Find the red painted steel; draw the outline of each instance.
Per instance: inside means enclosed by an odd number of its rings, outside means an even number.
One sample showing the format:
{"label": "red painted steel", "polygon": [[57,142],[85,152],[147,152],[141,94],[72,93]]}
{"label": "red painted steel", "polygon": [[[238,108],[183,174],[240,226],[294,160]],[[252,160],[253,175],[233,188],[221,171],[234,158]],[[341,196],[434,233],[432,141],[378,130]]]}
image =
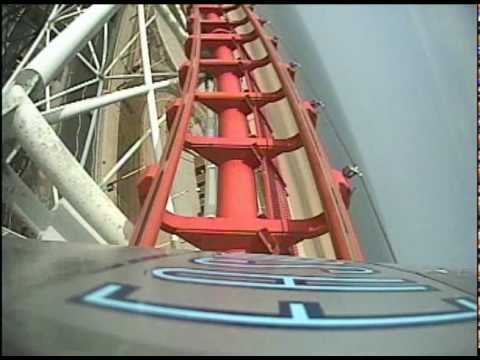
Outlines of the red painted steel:
{"label": "red painted steel", "polygon": [[353,259],[364,262],[365,258],[349,215],[344,204],[341,200],[341,195],[331,176],[331,168],[324,148],[317,136],[311,122],[307,120],[308,114],[302,110],[300,97],[291,78],[283,66],[275,45],[265,33],[259,20],[250,7],[242,5],[244,11],[258,35],[276,71],[295,118],[307,156],[310,162],[319,194],[325,211],[328,226],[337,257],[344,259]]}
{"label": "red painted steel", "polygon": [[[257,196],[254,171],[250,165],[241,159],[233,157],[219,164],[217,211],[219,217],[242,218],[257,218]],[[238,74],[230,71],[224,71],[216,75],[217,88],[224,105],[221,109],[217,108],[219,123],[219,136],[228,139],[248,139],[249,131],[245,113],[233,99],[229,101],[229,94],[232,98],[238,94],[243,95]],[[234,61],[232,48],[227,44],[218,43],[218,46],[211,46],[217,60],[224,61]],[[206,18],[211,21],[221,21],[220,16],[214,11],[206,11]],[[229,30],[218,27],[211,30],[212,35],[221,35]]]}
{"label": "red painted steel", "polygon": [[[338,172],[332,172],[323,148],[314,134],[316,114],[311,102],[301,100],[293,84],[296,69],[281,62],[276,51],[277,39],[266,36],[262,27],[266,21],[257,17],[249,7],[241,6],[246,15],[242,20],[230,21],[226,13],[239,7],[213,4],[191,5],[188,26],[189,36],[184,46],[189,60],[181,67],[179,74],[182,95],[167,109],[167,121],[170,133],[160,162],[147,170],[138,186],[142,207],[130,245],[149,247],[154,246],[160,229],[176,234],[203,250],[243,251],[282,254],[296,254],[295,243],[330,232],[338,258],[364,260],[346,208],[351,192],[350,183]],[[219,166],[217,217],[211,218],[182,216],[166,211],[166,204],[183,149],[192,150]],[[276,155],[298,149],[301,145],[305,148],[325,212],[310,219],[291,220],[288,206],[286,185],[278,168]],[[280,100],[285,96],[288,100],[299,129],[299,134],[287,139],[275,139],[269,124],[262,111],[264,105]],[[195,102],[203,103],[219,115],[219,137],[215,138],[188,134],[188,126]],[[265,94],[258,86],[251,71],[272,63],[283,86],[277,91]],[[244,48],[245,44],[259,38],[268,52],[264,59],[252,59]],[[200,71],[210,74],[216,80],[216,92],[197,91]],[[266,208],[264,214],[260,214],[257,205],[258,190],[256,181],[261,181]],[[235,29],[250,22],[255,30],[247,34],[238,34]],[[247,116],[255,123],[253,133],[248,123]],[[255,169],[260,170],[260,177],[255,177]]]}

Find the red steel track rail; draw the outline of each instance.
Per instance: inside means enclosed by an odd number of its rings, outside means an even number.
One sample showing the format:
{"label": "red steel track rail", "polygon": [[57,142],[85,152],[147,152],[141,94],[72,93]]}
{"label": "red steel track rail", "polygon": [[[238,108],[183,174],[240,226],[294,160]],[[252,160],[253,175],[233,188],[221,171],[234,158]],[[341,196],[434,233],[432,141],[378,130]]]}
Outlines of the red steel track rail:
{"label": "red steel track rail", "polygon": [[[263,28],[264,21],[253,12],[251,6],[239,5],[197,4],[189,7],[188,29],[189,35],[185,47],[188,60],[182,67],[179,74],[182,94],[167,110],[169,136],[159,163],[148,168],[138,186],[143,205],[131,240],[131,246],[154,247],[160,229],[176,234],[203,250],[240,250],[251,252],[290,254],[295,252],[294,245],[301,240],[318,236],[329,232],[338,259],[365,261],[347,209],[350,193],[350,183],[337,171],[331,168],[323,146],[315,133],[316,113],[311,103],[300,98],[294,83],[294,68],[282,62],[276,48],[276,39],[268,36]],[[167,211],[166,206],[182,151],[186,149],[192,150],[217,165],[219,169],[217,218],[180,216]],[[291,220],[287,199],[286,185],[278,169],[277,155],[304,147],[311,168],[317,189],[325,212],[309,219]],[[278,101],[287,98],[299,131],[297,135],[287,139],[275,139],[262,109],[264,105]],[[187,132],[195,101],[203,104],[219,115],[219,137],[196,136]],[[251,71],[272,63],[282,87],[273,93],[261,92]],[[243,45],[256,39],[260,40],[268,55],[262,59],[252,59]],[[198,92],[200,73],[207,73],[215,78],[216,92]],[[259,214],[257,206],[258,182],[261,181],[266,207],[265,214]],[[245,18],[230,22],[226,13],[240,8],[245,12]],[[235,29],[249,22],[254,30],[246,34],[237,33]],[[252,132],[247,119],[252,119],[256,129]],[[255,175],[255,168],[260,171],[260,180]]]}

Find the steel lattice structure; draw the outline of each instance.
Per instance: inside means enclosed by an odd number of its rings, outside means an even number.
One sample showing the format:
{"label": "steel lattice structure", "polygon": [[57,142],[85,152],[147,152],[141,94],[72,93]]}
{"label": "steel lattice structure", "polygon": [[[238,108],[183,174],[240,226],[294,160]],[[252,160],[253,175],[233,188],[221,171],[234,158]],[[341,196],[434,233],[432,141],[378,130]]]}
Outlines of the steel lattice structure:
{"label": "steel lattice structure", "polygon": [[[423,268],[366,259],[348,211],[353,190],[351,178],[362,173],[354,163],[340,170],[332,166],[317,132],[323,102],[303,99],[297,87],[302,86],[297,64],[283,61],[279,39],[252,5],[213,4],[55,5],[26,8],[19,4],[5,10],[2,55],[10,55],[2,78],[2,290],[2,354],[159,355],[235,354],[254,355],[378,355],[473,354],[478,307],[475,301],[475,283],[466,272],[435,267]],[[22,19],[39,14],[34,31],[15,44]]]}
{"label": "steel lattice structure", "polygon": [[[160,228],[178,234],[202,249],[211,250],[227,250],[242,249],[250,252],[289,253],[289,248],[300,240],[330,232],[338,258],[365,260],[340,192],[339,182],[335,183],[325,152],[314,132],[315,114],[310,103],[302,100],[295,87],[292,67],[281,62],[275,47],[275,39],[267,36],[262,27],[263,20],[256,16],[250,7],[242,5],[245,16],[243,20],[234,22],[228,20],[227,12],[237,9],[238,5],[192,5],[190,9],[189,24],[188,28],[190,35],[185,45],[189,60],[181,69],[182,96],[167,111],[170,127],[170,136],[159,164],[151,167],[140,185],[141,197],[145,199],[132,239],[131,245],[152,247],[155,243]],[[181,153],[184,148],[195,150],[219,166],[219,209],[217,218],[183,217],[173,214],[166,210],[166,205]],[[313,218],[302,220],[290,220],[285,204],[285,193],[279,176],[274,175],[276,167],[273,158],[284,152],[294,150],[304,146],[311,165],[318,191],[325,208],[325,213]],[[289,139],[274,139],[268,129],[268,124],[261,110],[262,106],[284,98],[288,99],[299,130],[299,135]],[[195,137],[187,133],[194,102],[204,103],[219,115],[220,138]],[[251,73],[254,69],[269,64],[273,65],[283,87],[274,93],[260,92]],[[257,218],[257,197],[253,169],[262,166],[265,185],[268,212],[267,219]],[[250,59],[242,45],[259,38],[268,53],[265,59]],[[206,93],[197,91],[200,72],[207,72],[216,78],[218,92]],[[250,136],[245,116],[251,113],[255,116],[256,136]],[[254,30],[247,34],[236,33],[235,28],[248,22],[253,26]],[[241,89],[239,78],[243,76],[246,80],[247,89]],[[213,58],[205,59],[202,55],[207,50],[214,54]],[[233,50],[238,51],[239,58],[234,57]]]}
{"label": "steel lattice structure", "polygon": [[[295,244],[304,239],[329,233],[338,259],[365,260],[347,210],[351,193],[350,175],[331,168],[324,148],[315,132],[316,117],[315,102],[302,99],[294,84],[296,64],[282,62],[277,50],[278,38],[267,35],[263,27],[266,22],[255,14],[251,5],[189,5],[187,20],[180,6],[156,5],[154,16],[148,19],[143,5],[137,5],[138,33],[111,59],[108,53],[109,23],[121,7],[117,5],[96,5],[88,7],[57,5],[53,7],[46,23],[14,72],[3,87],[3,137],[5,182],[3,188],[10,205],[32,228],[41,233],[50,226],[58,233],[70,231],[64,221],[56,223],[9,165],[21,147],[51,182],[55,201],[54,214],[60,203],[69,218],[100,243],[149,247],[156,246],[160,229],[184,239],[201,249],[258,252],[278,254],[295,254]],[[145,96],[149,128],[100,179],[94,180],[85,167],[92,151],[102,108],[139,95]],[[207,217],[184,216],[174,212],[172,188],[183,151],[193,153],[218,167],[217,211],[210,206]],[[306,152],[316,189],[325,212],[306,219],[291,219],[286,186],[278,165],[277,156],[300,149]],[[185,42],[186,63],[178,67],[178,82],[181,88],[180,94],[163,115],[159,116],[155,91],[177,83],[176,73],[155,73],[152,69],[152,52],[147,29],[159,15],[171,26],[179,42]],[[151,139],[154,164],[148,167],[138,185],[139,197],[143,205],[134,226],[105,193],[120,170],[147,139]],[[71,154],[52,127],[80,114],[91,114],[82,154]],[[276,138],[263,107],[287,99],[299,133],[286,138]],[[95,78],[51,95],[51,83],[74,57],[90,70]],[[139,44],[142,73],[115,75],[111,71],[135,41]],[[210,122],[202,135],[192,133],[189,129],[199,107],[207,108],[218,117],[218,138]],[[272,92],[262,91],[253,72],[272,65],[280,82],[280,88]],[[52,101],[93,85],[97,86],[95,96],[52,108]],[[143,80],[142,85],[105,93],[105,85],[110,81],[129,78]],[[262,58],[253,58],[245,47],[256,39],[260,41],[267,55]],[[161,142],[159,126],[165,119],[168,126],[168,137],[164,147]],[[260,191],[264,199],[265,211],[259,211],[258,201]],[[230,14],[243,12],[243,18],[233,21]],[[67,19],[73,20],[62,31],[57,27]],[[214,91],[207,91],[208,82],[213,79]],[[254,29],[249,32],[239,30],[246,25]],[[89,49],[90,56],[81,53],[81,49]],[[215,197],[214,188],[209,189],[210,198]],[[45,46],[41,51],[37,49],[43,39]]]}
{"label": "steel lattice structure", "polygon": [[[145,21],[144,5],[132,6],[138,17],[138,30],[116,54],[108,54],[112,32],[112,19],[127,8],[119,5],[54,5],[29,48],[20,54],[21,60],[2,87],[2,151],[2,191],[4,202],[33,232],[35,237],[64,241],[77,238],[104,244],[127,244],[128,232],[132,224],[105,193],[130,158],[137,153],[147,139],[152,138],[157,149],[159,126],[164,119],[152,111],[153,92],[173,86],[177,81],[175,73],[153,73],[147,40],[147,27],[153,27],[160,17],[176,28],[178,38],[183,40],[184,32],[176,18],[182,18],[180,13],[173,15],[170,8],[164,5],[149,8],[153,14]],[[95,156],[95,143],[104,108],[139,96],[146,96],[152,127],[135,142],[101,178],[96,179],[95,169],[89,168],[88,159]],[[53,207],[49,208],[30,187],[15,169],[14,162],[24,154],[48,180],[53,194]],[[77,119],[81,123],[81,115],[88,120],[85,136],[75,145],[67,147],[66,140],[61,133],[61,128],[68,127]],[[143,73],[118,74],[115,70],[125,57],[136,48],[140,50]],[[130,81],[143,80],[144,84],[114,91],[107,91],[113,81]],[[82,80],[58,85],[71,71],[70,66],[77,66],[76,74],[84,74]],[[4,231],[9,232],[8,226],[1,226]]]}

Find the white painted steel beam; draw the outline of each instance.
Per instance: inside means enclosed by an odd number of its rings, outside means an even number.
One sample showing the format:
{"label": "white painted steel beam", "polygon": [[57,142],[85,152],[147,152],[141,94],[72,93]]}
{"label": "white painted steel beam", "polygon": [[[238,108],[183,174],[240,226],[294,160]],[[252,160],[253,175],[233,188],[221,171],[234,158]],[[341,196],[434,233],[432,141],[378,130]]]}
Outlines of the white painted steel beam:
{"label": "white painted steel beam", "polygon": [[[2,90],[2,95],[11,98],[1,104],[15,104],[13,111],[4,107],[2,115],[9,113],[3,120],[12,135],[19,143],[39,169],[49,178],[55,189],[59,190],[64,197],[55,208],[63,204],[71,204],[69,210],[62,211],[62,218],[71,223],[75,219],[84,226],[89,226],[108,243],[113,244],[126,245],[133,226],[128,220],[95,183],[82,167],[86,161],[96,125],[98,111],[101,107],[139,95],[146,94],[150,129],[122,157],[107,175],[111,176],[121,168],[150,135],[154,144],[155,158],[158,162],[161,154],[161,142],[158,126],[165,118],[158,119],[154,90],[177,82],[177,78],[153,84],[153,77],[160,75],[152,74],[146,27],[156,19],[154,15],[146,24],[143,4],[138,6],[139,33],[131,39],[118,56],[106,67],[108,40],[108,20],[118,11],[119,5],[108,5],[93,5],[88,8],[60,33],[56,30],[54,21],[66,18],[64,6],[55,6],[47,23],[7,85]],[[145,85],[101,96],[101,92],[108,73],[134,42],[139,35]],[[82,113],[93,111],[91,122],[80,163],[79,164],[48,124],[59,122]],[[98,77],[56,94],[50,94],[48,85],[75,55]],[[50,110],[50,101],[90,85],[98,82],[97,97],[80,101]],[[183,42],[187,35],[167,5],[154,6],[161,14],[179,41]],[[104,26],[103,52],[101,59],[95,52],[91,40],[98,32]],[[28,95],[44,86],[46,90],[46,98],[34,105]],[[30,58],[46,33],[46,47],[30,62]],[[88,45],[95,66],[85,59],[79,52]],[[35,105],[48,104],[44,118]],[[57,31],[58,35],[50,43],[49,30]],[[170,197],[167,204],[167,210],[173,211],[173,204]],[[19,148],[18,144],[8,159],[12,159]],[[36,209],[46,217],[49,210]],[[106,183],[109,177],[105,176],[101,183]],[[28,207],[29,200],[22,205]],[[184,17],[179,19],[184,23]],[[68,17],[76,15],[72,13]]]}
{"label": "white painted steel beam", "polygon": [[[116,79],[121,80],[128,79],[143,78],[146,76],[145,75],[141,73],[139,74],[121,74],[109,75],[105,76],[105,79],[109,79],[116,80]],[[152,73],[152,77],[168,77],[168,78],[172,77],[176,77],[179,75],[176,73],[164,72],[166,73]]]}
{"label": "white painted steel beam", "polygon": [[6,99],[7,103],[13,103],[17,104],[11,120],[11,126],[12,132],[37,167],[48,177],[51,182],[71,204],[74,208],[95,230],[106,241],[111,244],[126,245],[132,229],[132,225],[124,215],[104,193],[76,160],[32,102],[23,88],[19,86],[13,86],[7,95],[11,99]]}
{"label": "white painted steel beam", "polygon": [[84,13],[77,18],[68,26],[45,48],[19,73],[15,80],[16,83],[24,87],[28,95],[38,86],[46,86],[81,49],[97,34],[99,30],[119,9],[121,5],[105,4],[100,5],[93,5],[86,9]]}
{"label": "white painted steel beam", "polygon": [[56,22],[65,20],[69,18],[77,16],[83,13],[85,11],[83,10],[81,11],[76,11],[66,14],[67,15],[58,14],[53,20]]}
{"label": "white painted steel beam", "polygon": [[[138,12],[138,20],[140,36],[141,54],[145,85],[152,87],[151,86],[153,82],[151,72],[150,58],[148,46],[146,26],[145,21],[144,6],[140,4],[137,8]],[[157,125],[158,117],[153,88],[147,92],[147,107],[148,115],[151,131],[151,135],[154,154],[156,161],[159,161],[161,157],[162,147],[160,137],[160,133]]]}
{"label": "white painted steel beam", "polygon": [[[99,113],[99,108],[95,108],[92,114],[90,121],[89,128],[83,149],[80,161],[80,166],[84,167],[86,163],[90,149],[94,134],[95,134],[96,126]],[[101,96],[103,89],[104,81],[101,79],[98,84],[97,92],[96,97]]]}
{"label": "white painted steel beam", "polygon": [[[95,78],[90,80],[89,80],[62,91],[53,95],[50,96],[50,101],[52,101],[58,98],[74,92],[86,87],[94,84],[98,82],[100,78]],[[35,106],[40,106],[46,103],[46,98],[35,103]]]}
{"label": "white painted steel beam", "polygon": [[50,215],[46,206],[38,200],[37,196],[35,195],[13,170],[10,166],[4,164],[2,167],[2,201],[10,206],[10,207],[28,226],[32,230],[37,234],[47,227],[50,221]]}
{"label": "white painted steel beam", "polygon": [[[144,142],[150,135],[151,131],[150,128],[122,155],[120,159],[104,177],[100,182],[99,186],[104,187],[113,176],[120,170],[136,151],[138,151]],[[158,126],[166,120],[166,116],[164,113],[158,122]]]}
{"label": "white painted steel beam", "polygon": [[159,13],[167,23],[170,27],[180,43],[183,44],[185,41],[188,35],[179,23],[175,17],[172,13],[167,5],[157,5],[155,8],[157,9]]}
{"label": "white painted steel beam", "polygon": [[175,8],[180,18],[181,24],[183,29],[186,29],[187,21],[186,22],[186,17],[181,7],[182,6],[178,4],[174,4]]}
{"label": "white painted steel beam", "polygon": [[146,85],[142,85],[118,91],[112,93],[75,102],[43,112],[42,114],[49,123],[52,124],[75,117],[80,114],[89,112],[101,108],[105,106],[125,100],[129,98],[146,94],[151,89],[155,90],[173,85],[179,81],[176,79],[171,79],[154,83],[150,86]]}
{"label": "white painted steel beam", "polygon": [[3,96],[8,89],[12,84],[14,80],[30,59],[33,53],[40,43],[47,31],[50,23],[59,13],[61,9],[61,6],[55,5],[50,14],[45,24],[42,28],[38,34],[36,38],[23,58],[5,84],[2,88],[2,94]]}
{"label": "white painted steel beam", "polygon": [[7,165],[2,166],[2,201],[9,205],[10,209],[34,232],[37,238],[41,240],[58,241],[70,241],[75,242],[107,244],[99,235],[73,208],[65,199],[60,200],[59,204],[50,210],[44,205],[32,191],[13,170]]}
{"label": "white painted steel beam", "polygon": [[[135,42],[138,38],[140,33],[136,33],[125,45],[115,58],[112,61],[105,70],[103,74],[108,74],[113,68],[116,63],[123,57],[128,50]],[[145,26],[147,27],[155,20],[155,16],[153,16],[146,22]]]}
{"label": "white painted steel beam", "polygon": [[[80,52],[79,52],[74,55],[93,73],[93,74],[98,75],[99,72]],[[52,29],[57,35],[61,33],[61,31],[57,29],[54,25],[52,25]]]}

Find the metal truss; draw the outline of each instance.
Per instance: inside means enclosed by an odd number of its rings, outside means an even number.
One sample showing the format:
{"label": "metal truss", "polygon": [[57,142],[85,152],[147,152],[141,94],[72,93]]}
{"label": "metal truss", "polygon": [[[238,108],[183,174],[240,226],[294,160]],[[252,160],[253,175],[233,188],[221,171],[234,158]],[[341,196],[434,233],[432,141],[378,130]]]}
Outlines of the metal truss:
{"label": "metal truss", "polygon": [[[2,89],[2,146],[4,155],[2,159],[4,202],[40,237],[61,240],[80,238],[106,244],[155,247],[161,229],[186,240],[200,249],[295,254],[295,244],[304,239],[329,233],[338,258],[360,260],[364,257],[347,210],[352,186],[344,173],[331,168],[323,146],[315,133],[316,113],[315,102],[302,100],[294,84],[296,65],[282,63],[276,48],[279,39],[267,35],[262,26],[267,22],[254,14],[252,6],[206,4],[189,6],[188,19],[179,5],[152,5],[135,5],[138,30],[114,55],[110,51],[111,21],[122,7],[118,5],[54,5],[43,27]],[[149,128],[118,159],[111,169],[96,180],[94,170],[88,168],[88,160],[94,161],[97,151],[94,140],[100,124],[109,120],[102,117],[102,108],[144,95]],[[291,219],[286,186],[278,165],[278,156],[301,148],[305,150],[325,212],[308,219]],[[170,194],[183,152],[205,158],[205,217],[184,216],[175,213],[172,198],[182,197],[186,191]],[[151,140],[153,165],[147,167],[138,185],[139,198],[143,206],[134,226],[106,193],[117,181],[144,170],[145,166],[119,178],[118,173],[147,140]],[[175,71],[153,72],[152,54],[159,50],[150,44],[149,27],[160,18],[169,26],[177,40],[184,45],[188,60],[181,66],[170,56]],[[23,151],[52,185],[54,204],[50,210],[25,183],[13,164]],[[287,139],[276,138],[262,107],[287,99],[299,133]],[[80,153],[78,143],[73,154],[59,136],[60,129],[71,121],[79,121],[82,115],[88,118],[88,127]],[[282,86],[275,92],[261,91],[253,71],[272,64]],[[58,78],[73,61],[83,68],[81,82],[53,91]],[[181,92],[162,115],[158,113],[156,91],[178,85]],[[122,60],[136,50],[140,60],[122,75],[113,70]],[[256,39],[260,41],[267,56],[253,59],[245,46]],[[137,85],[106,92],[106,86],[110,81],[137,81]],[[194,118],[200,119],[202,134],[194,134],[190,130]],[[162,144],[159,126],[165,122],[168,129],[167,143]],[[230,21],[229,12],[243,11],[244,18]],[[237,31],[247,23],[253,30],[246,33]],[[248,125],[249,119],[253,120],[254,128]]]}
{"label": "metal truss", "polygon": [[[145,19],[145,6],[136,5],[138,30],[116,55],[109,54],[111,21],[123,6],[116,5],[93,5],[88,7],[76,5],[53,5],[45,23],[27,49],[20,54],[21,60],[2,88],[2,173],[2,190],[4,202],[38,237],[54,240],[79,239],[107,244],[126,245],[132,229],[132,224],[106,194],[108,183],[147,140],[151,140],[155,158],[159,159],[162,146],[159,134],[159,126],[165,118],[165,114],[159,117],[155,103],[154,91],[175,87],[177,83],[176,72],[153,73],[147,31],[159,15],[173,27],[173,31],[181,31],[181,25],[175,19],[182,19],[183,13],[179,7],[149,6],[149,18]],[[86,168],[89,158],[95,156],[94,140],[100,121],[109,121],[101,116],[102,108],[139,96],[146,96],[150,128],[119,158],[117,163],[97,183],[91,176],[92,170]],[[14,162],[24,153],[45,176],[52,186],[53,208],[48,208],[29,187],[15,170]],[[59,136],[60,129],[72,122],[81,122],[82,116],[88,120],[88,129],[82,143],[77,145],[73,155]],[[115,66],[136,48],[140,47],[142,72],[113,73]],[[74,60],[82,67],[85,80],[72,86],[64,84],[63,88],[58,89],[57,81]],[[110,80],[142,80],[144,84],[106,93],[106,85]],[[58,90],[53,93],[52,84]],[[184,36],[184,30],[178,36]]]}
{"label": "metal truss", "polygon": [[[311,102],[304,101],[298,93],[294,83],[295,66],[282,62],[276,49],[277,39],[267,35],[262,26],[266,22],[255,14],[250,6],[208,4],[191,6],[187,24],[189,35],[185,44],[185,51],[189,58],[180,70],[179,81],[182,88],[181,96],[167,109],[167,121],[170,133],[161,161],[148,168],[138,187],[143,206],[131,240],[133,246],[154,247],[160,229],[176,234],[202,249],[290,254],[293,245],[302,240],[329,232],[338,258],[364,260],[364,256],[355,234],[346,206],[351,192],[351,185],[340,171],[332,171],[323,147],[315,133],[316,114]],[[166,206],[181,154],[186,149],[193,150],[219,167],[217,216],[212,218],[179,216],[170,212]],[[316,186],[324,208],[324,213],[309,219],[295,220],[290,219],[284,181],[274,160],[280,154],[300,148],[304,148],[310,163]],[[296,136],[286,139],[275,139],[262,110],[262,106],[287,98],[299,131]],[[219,116],[219,137],[193,136],[188,130],[196,102],[208,107]],[[262,92],[256,83],[253,70],[272,63],[282,87],[273,93]],[[266,209],[264,216],[259,216],[257,202],[258,192],[254,172],[257,167],[261,169]],[[252,59],[243,45],[259,39],[268,55],[261,59]],[[217,89],[212,92],[198,91],[199,73],[207,73],[215,79]],[[230,22],[228,13],[241,8],[244,13],[243,19]],[[253,31],[240,34],[236,29],[248,23],[252,25]],[[247,116],[253,116],[256,133],[251,133],[247,123]],[[247,88],[242,87],[242,77]]]}

